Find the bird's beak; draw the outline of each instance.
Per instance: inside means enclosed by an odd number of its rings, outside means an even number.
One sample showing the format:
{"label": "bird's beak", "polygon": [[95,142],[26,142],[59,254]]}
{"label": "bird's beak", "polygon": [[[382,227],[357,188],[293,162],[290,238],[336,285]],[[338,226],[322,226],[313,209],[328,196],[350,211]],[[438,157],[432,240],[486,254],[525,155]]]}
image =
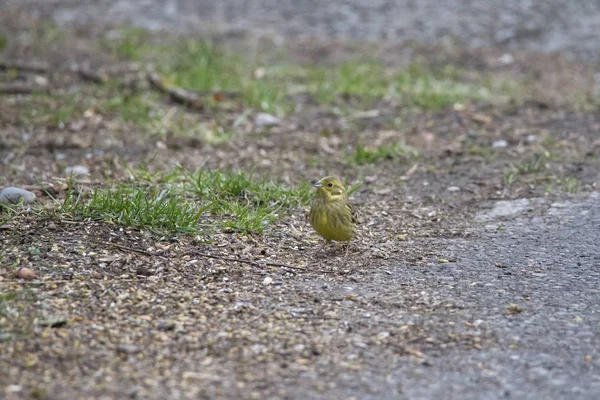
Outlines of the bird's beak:
{"label": "bird's beak", "polygon": [[313,186],[313,187],[317,188],[321,188],[323,185],[318,181],[314,183]]}

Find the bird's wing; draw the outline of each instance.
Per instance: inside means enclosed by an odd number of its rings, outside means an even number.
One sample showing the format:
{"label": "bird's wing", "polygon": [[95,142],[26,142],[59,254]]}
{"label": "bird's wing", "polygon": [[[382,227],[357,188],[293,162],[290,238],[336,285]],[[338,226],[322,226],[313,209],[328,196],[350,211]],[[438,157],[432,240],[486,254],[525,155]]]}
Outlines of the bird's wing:
{"label": "bird's wing", "polygon": [[352,223],[357,224],[359,224],[359,213],[355,205],[349,201],[346,204],[350,212],[351,218]]}

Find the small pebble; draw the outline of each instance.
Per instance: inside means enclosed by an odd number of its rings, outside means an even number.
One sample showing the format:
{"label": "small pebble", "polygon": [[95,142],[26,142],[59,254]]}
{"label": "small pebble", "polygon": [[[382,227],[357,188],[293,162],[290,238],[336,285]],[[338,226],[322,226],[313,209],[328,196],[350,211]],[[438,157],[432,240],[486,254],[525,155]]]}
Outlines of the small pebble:
{"label": "small pebble", "polygon": [[270,114],[264,113],[259,113],[255,116],[254,121],[255,125],[259,127],[264,127],[275,126],[279,124],[280,123],[280,119]]}
{"label": "small pebble", "polygon": [[57,317],[53,317],[47,319],[41,320],[37,323],[41,326],[55,328],[60,328],[65,326],[69,323],[67,318]]}
{"label": "small pebble", "polygon": [[380,339],[384,339],[390,336],[390,333],[387,331],[383,331],[381,332],[376,336]]}
{"label": "small pebble", "polygon": [[79,165],[74,165],[76,166],[71,166],[66,168],[65,171],[66,175],[72,176],[83,175],[88,175],[89,173],[89,168],[85,166]]}
{"label": "small pebble", "polygon": [[117,346],[117,351],[118,353],[129,354],[135,354],[141,352],[141,348],[138,346],[130,344],[122,344]]}
{"label": "small pebble", "polygon": [[514,62],[514,58],[512,54],[508,53],[504,53],[499,59],[499,61],[503,64],[507,65],[512,63]]}
{"label": "small pebble", "polygon": [[6,187],[0,191],[0,204],[18,204],[22,200],[23,204],[27,204],[32,202],[36,200],[36,195],[29,191],[20,188],[14,187]]}
{"label": "small pebble", "polygon": [[71,122],[69,127],[71,131],[78,132],[82,130],[85,126],[86,125],[86,121],[84,119],[81,119]]}
{"label": "small pebble", "polygon": [[42,76],[38,75],[37,74],[34,78],[35,83],[40,86],[44,87],[48,86],[48,79]]}
{"label": "small pebble", "polygon": [[262,284],[266,286],[271,284],[273,282],[273,278],[268,276],[266,277],[265,277],[262,283]]}
{"label": "small pebble", "polygon": [[22,386],[18,385],[9,385],[6,390],[6,392],[11,393],[17,393],[22,391]]}
{"label": "small pebble", "polygon": [[255,79],[261,79],[265,77],[266,73],[266,69],[262,67],[258,67],[254,72],[254,75]]}
{"label": "small pebble", "polygon": [[460,191],[460,188],[456,186],[451,186],[447,188],[447,191],[451,192],[455,192]]}
{"label": "small pebble", "polygon": [[508,142],[505,140],[497,140],[492,143],[492,148],[505,148],[508,146]]}
{"label": "small pebble", "polygon": [[32,280],[37,278],[37,276],[30,268],[24,267],[18,270],[17,274],[18,278],[26,280]]}

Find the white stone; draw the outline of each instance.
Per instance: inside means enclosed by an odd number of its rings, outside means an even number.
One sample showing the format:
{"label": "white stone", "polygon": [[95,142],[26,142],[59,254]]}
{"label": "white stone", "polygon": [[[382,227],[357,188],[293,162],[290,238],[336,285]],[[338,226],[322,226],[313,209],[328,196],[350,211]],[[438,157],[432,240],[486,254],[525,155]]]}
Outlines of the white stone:
{"label": "white stone", "polygon": [[74,165],[76,166],[71,166],[66,168],[65,171],[66,174],[71,176],[84,175],[88,175],[89,173],[89,168],[85,166],[79,165]]}
{"label": "white stone", "polygon": [[254,121],[255,125],[259,127],[264,127],[275,126],[279,124],[280,123],[280,119],[270,114],[266,113],[259,113],[255,116]]}
{"label": "white stone", "polygon": [[537,136],[535,135],[529,135],[526,137],[526,141],[530,143],[531,143],[537,140]]}
{"label": "white stone", "polygon": [[27,204],[32,202],[36,200],[36,195],[29,191],[20,188],[14,187],[6,187],[0,191],[0,204],[17,204],[22,200],[23,204]]}
{"label": "white stone", "polygon": [[266,286],[271,284],[273,282],[273,278],[268,276],[266,277],[265,277],[262,283],[262,284]]}
{"label": "white stone", "polygon": [[497,140],[493,142],[492,147],[493,148],[504,148],[508,146],[508,142],[505,140]]}
{"label": "white stone", "polygon": [[512,63],[514,62],[514,58],[512,54],[508,53],[504,53],[499,59],[499,61],[503,64],[507,65]]}

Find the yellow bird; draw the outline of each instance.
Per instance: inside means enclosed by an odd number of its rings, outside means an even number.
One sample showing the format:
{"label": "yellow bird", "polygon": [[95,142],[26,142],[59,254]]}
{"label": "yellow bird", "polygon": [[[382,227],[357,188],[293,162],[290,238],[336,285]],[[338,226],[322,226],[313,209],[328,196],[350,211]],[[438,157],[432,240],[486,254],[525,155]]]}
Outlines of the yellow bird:
{"label": "yellow bird", "polygon": [[357,215],[355,208],[348,198],[347,192],[345,188],[338,177],[333,176],[329,176],[321,179],[313,185],[317,190],[316,195],[312,203],[309,215],[311,225],[316,231],[320,235],[326,240],[326,244],[330,244],[331,240],[348,242],[356,235]]}

